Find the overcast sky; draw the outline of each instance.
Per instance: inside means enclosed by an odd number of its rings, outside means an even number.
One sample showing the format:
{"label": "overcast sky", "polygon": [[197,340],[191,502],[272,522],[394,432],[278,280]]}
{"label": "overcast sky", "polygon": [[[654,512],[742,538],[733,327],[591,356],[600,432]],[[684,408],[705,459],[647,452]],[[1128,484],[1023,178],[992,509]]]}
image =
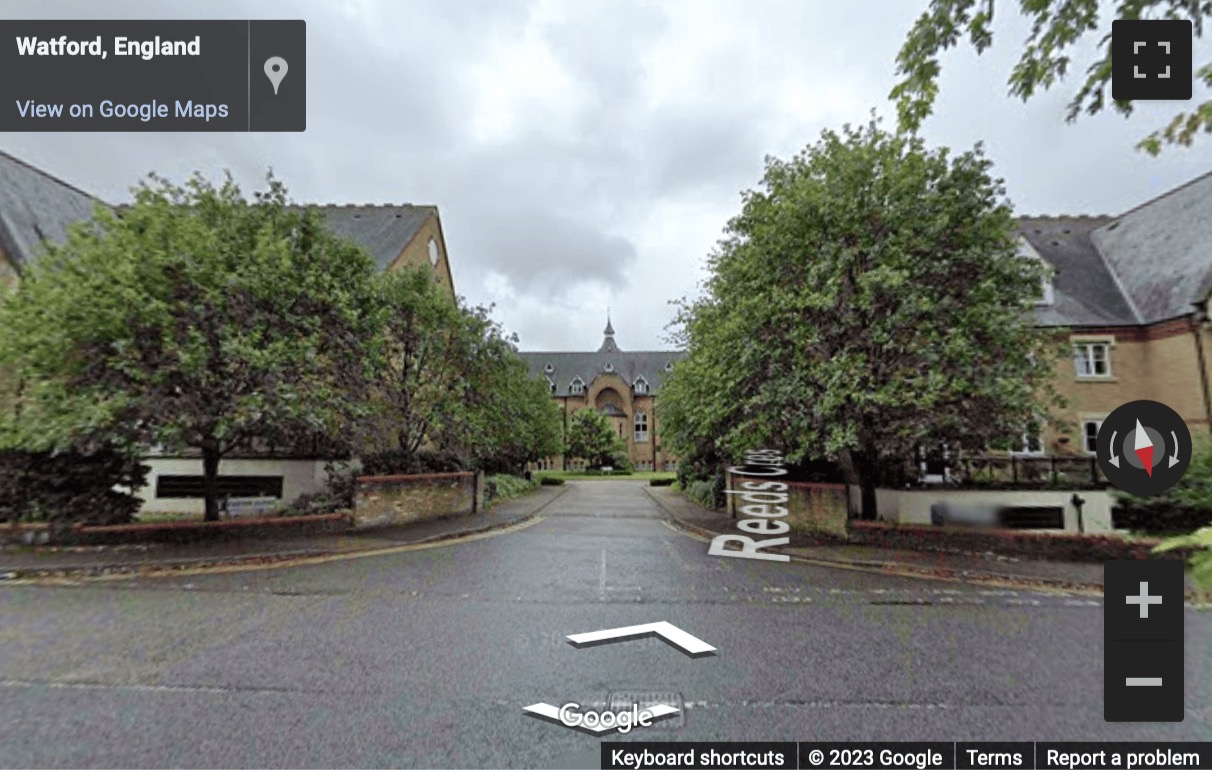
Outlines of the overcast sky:
{"label": "overcast sky", "polygon": [[[7,18],[302,18],[308,22],[308,129],[299,134],[3,134],[0,147],[114,203],[129,199],[128,188],[152,170],[180,181],[196,170],[216,179],[229,168],[247,192],[256,188],[270,166],[298,201],[329,203],[430,203],[439,205],[457,290],[475,304],[496,303],[495,315],[530,350],[597,349],[608,305],[623,349],[664,348],[671,299],[697,293],[704,259],[740,205],[740,193],[760,181],[764,155],[791,156],[829,128],[866,120],[872,108],[892,121],[889,101],[899,43],[927,0],[672,0],[648,3],[619,0],[326,0],[314,3],[6,0]],[[923,133],[930,143],[966,149],[983,140],[1020,214],[1119,213],[1212,168],[1212,140],[1151,158],[1133,149],[1134,142],[1174,113],[1173,103],[1148,105],[1128,121],[1112,113],[1066,125],[1063,113],[1074,81],[1025,104],[1006,96],[1005,79],[1026,30],[1003,0],[994,48],[979,58],[967,49],[943,58],[942,96]],[[1208,60],[1208,44],[1196,41],[1196,61]],[[1088,55],[1073,68],[1083,73]]]}

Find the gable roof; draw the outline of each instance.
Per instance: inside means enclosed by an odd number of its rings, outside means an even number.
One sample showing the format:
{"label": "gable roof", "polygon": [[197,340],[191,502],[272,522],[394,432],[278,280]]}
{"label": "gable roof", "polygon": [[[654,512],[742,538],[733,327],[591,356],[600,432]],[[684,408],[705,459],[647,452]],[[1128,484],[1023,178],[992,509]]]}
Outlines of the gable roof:
{"label": "gable roof", "polygon": [[1053,267],[1053,303],[1035,307],[1037,322],[1044,326],[1089,326],[1134,325],[1138,322],[1115,277],[1101,256],[1091,237],[1092,231],[1112,221],[1108,216],[1068,216],[1064,217],[1023,217],[1018,220],[1018,231],[1039,256]]}
{"label": "gable roof", "polygon": [[1205,300],[1212,285],[1212,173],[1207,173],[1128,212],[1092,233],[1093,242],[1118,277],[1140,317],[1140,322],[1150,324],[1193,313],[1193,304]]}
{"label": "gable roof", "polygon": [[386,270],[413,239],[428,217],[437,213],[437,206],[404,204],[362,205],[329,205],[307,204],[323,213],[334,234],[353,240],[363,246],[381,269]]}
{"label": "gable roof", "polygon": [[56,244],[65,241],[70,224],[92,219],[95,204],[106,205],[103,201],[56,177],[0,150],[0,246],[19,270],[37,256],[44,239]]}

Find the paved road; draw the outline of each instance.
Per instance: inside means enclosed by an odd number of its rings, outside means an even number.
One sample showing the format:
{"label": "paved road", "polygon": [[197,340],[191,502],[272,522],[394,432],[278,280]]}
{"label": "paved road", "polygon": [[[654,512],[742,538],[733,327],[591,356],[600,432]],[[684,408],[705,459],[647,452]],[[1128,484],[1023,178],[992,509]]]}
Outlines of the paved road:
{"label": "paved road", "polygon": [[[1102,604],[1088,597],[1033,594],[803,565],[709,557],[704,543],[671,530],[637,481],[576,482],[528,528],[443,547],[294,568],[69,586],[0,587],[0,766],[189,767],[286,766],[554,767],[597,766],[599,739],[522,715],[528,703],[605,702],[611,692],[677,692],[684,700],[684,720],[624,738],[672,740],[1212,740],[1212,616],[1187,612],[1187,718],[1178,725],[1113,725],[1102,722]],[[718,647],[718,656],[692,660],[654,639],[576,650],[562,639],[568,634],[664,620]]]}

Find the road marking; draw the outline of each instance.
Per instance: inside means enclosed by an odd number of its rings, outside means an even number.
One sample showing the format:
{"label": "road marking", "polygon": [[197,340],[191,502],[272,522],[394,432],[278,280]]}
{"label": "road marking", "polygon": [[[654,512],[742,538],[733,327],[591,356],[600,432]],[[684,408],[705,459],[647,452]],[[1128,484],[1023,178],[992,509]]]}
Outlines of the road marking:
{"label": "road marking", "polygon": [[591,646],[635,639],[653,635],[658,635],[693,658],[714,653],[717,649],[666,621],[571,635],[567,637],[575,647]]}

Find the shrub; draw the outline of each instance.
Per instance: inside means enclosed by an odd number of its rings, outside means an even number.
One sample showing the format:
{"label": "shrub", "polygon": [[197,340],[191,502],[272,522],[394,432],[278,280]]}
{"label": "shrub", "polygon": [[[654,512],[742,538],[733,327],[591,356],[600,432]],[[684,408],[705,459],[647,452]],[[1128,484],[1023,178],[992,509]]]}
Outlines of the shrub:
{"label": "shrub", "polygon": [[486,502],[509,499],[523,494],[536,486],[535,482],[516,476],[501,474],[486,477],[485,486],[485,498]]}
{"label": "shrub", "polygon": [[560,486],[565,484],[565,479],[560,477],[546,476],[541,476],[539,482],[540,484],[546,486]]}
{"label": "shrub", "polygon": [[[141,500],[132,493],[145,485],[149,468],[133,455],[114,448],[103,448],[95,451],[29,452],[18,450],[0,450],[0,520],[47,522],[56,527],[65,527],[75,524],[101,525],[129,523],[140,508]],[[118,491],[115,487],[125,488],[132,492]]]}
{"label": "shrub", "polygon": [[722,508],[724,504],[724,475],[720,473],[711,478],[692,481],[686,488],[686,494],[701,505],[708,508],[715,509]]}
{"label": "shrub", "polygon": [[328,480],[323,489],[313,493],[306,493],[298,497],[291,503],[278,511],[279,516],[303,516],[347,511],[353,508],[356,488],[356,481],[359,471],[351,467],[339,467],[330,463],[326,468]]}
{"label": "shrub", "polygon": [[676,479],[672,477],[665,478],[654,478],[650,480],[649,485],[655,487],[660,487],[671,486],[675,483]]}

